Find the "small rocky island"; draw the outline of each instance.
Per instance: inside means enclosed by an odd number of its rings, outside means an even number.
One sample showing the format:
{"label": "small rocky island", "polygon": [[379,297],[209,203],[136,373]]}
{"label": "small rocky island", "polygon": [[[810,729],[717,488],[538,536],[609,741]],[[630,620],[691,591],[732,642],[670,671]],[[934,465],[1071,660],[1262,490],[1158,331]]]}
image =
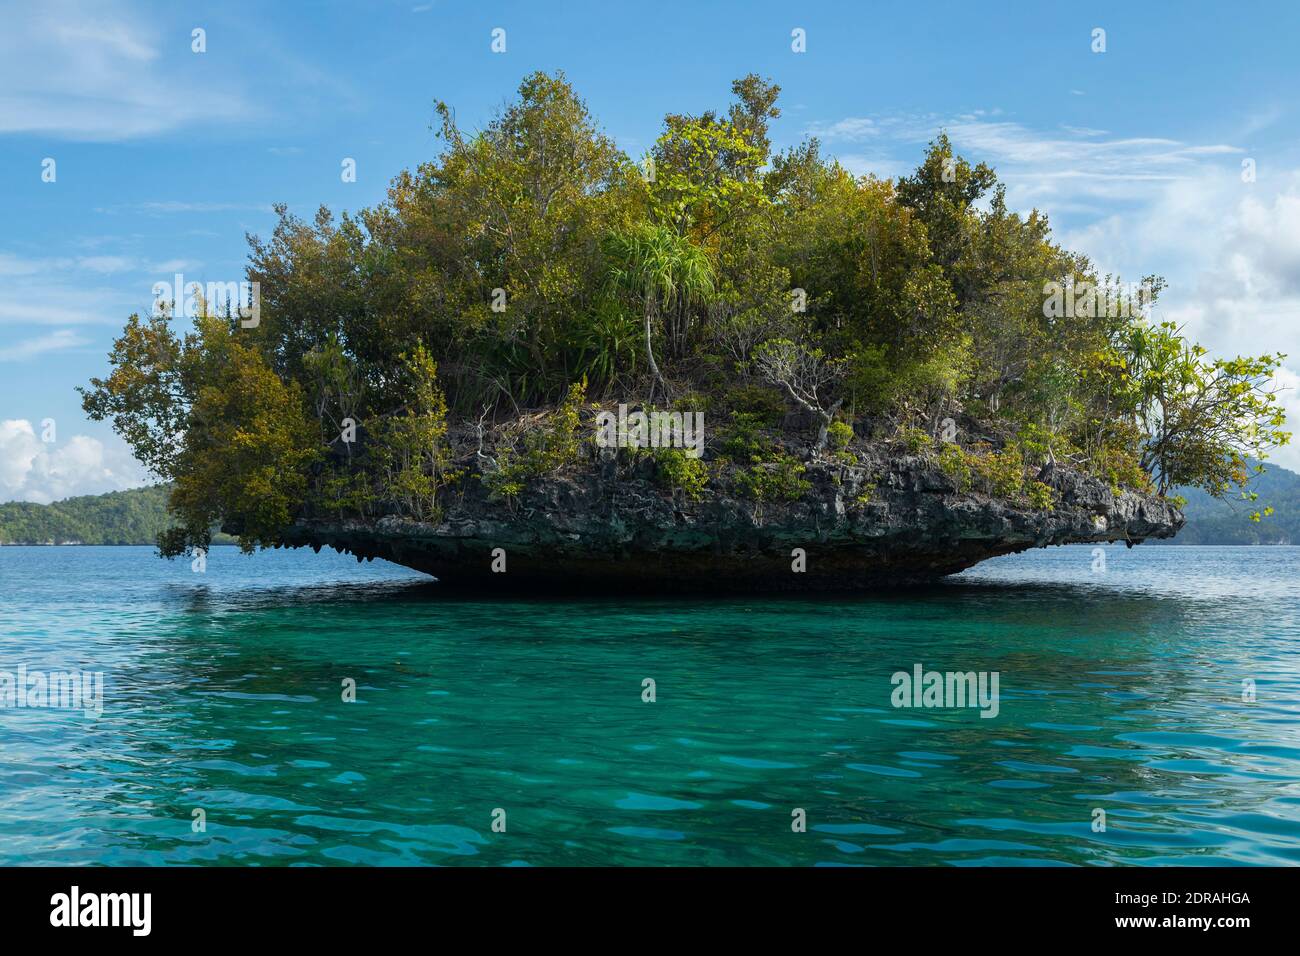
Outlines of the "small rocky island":
{"label": "small rocky island", "polygon": [[[1272,379],[1281,355],[1214,356],[1153,313],[1165,283],[1156,275],[1124,283],[1055,241],[1042,211],[1013,208],[993,168],[961,157],[940,132],[909,176],[854,175],[814,139],[774,149],[780,87],[755,73],[735,80],[728,105],[695,114],[670,113],[645,157],[628,156],[605,134],[563,74],[534,73],[486,125],[467,130],[439,103],[440,153],[395,176],[383,203],[336,217],[325,207],[306,219],[281,206],[271,235],[253,238],[239,302],[185,289],[128,320],[109,357],[110,373],[82,390],[87,415],[110,422],[170,491],[160,553],[171,557],[207,548],[217,527],[237,536],[242,547],[325,546],[426,571],[449,588],[676,591],[848,589],[936,580],[992,557],[1049,545],[1172,537],[1183,524],[1177,488],[1242,499],[1256,463],[1289,438]],[[621,431],[629,415],[676,416],[678,442]]]}

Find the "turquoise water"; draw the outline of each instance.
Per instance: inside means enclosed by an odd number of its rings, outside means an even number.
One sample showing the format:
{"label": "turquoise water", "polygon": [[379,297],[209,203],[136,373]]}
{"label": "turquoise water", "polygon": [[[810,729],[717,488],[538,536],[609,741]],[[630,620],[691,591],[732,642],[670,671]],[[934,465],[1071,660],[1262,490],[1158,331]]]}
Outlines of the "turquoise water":
{"label": "turquoise water", "polygon": [[[453,600],[405,569],[305,551],[245,555],[214,548],[205,573],[155,558],[150,548],[0,548],[0,669],[103,671],[103,715],[53,708],[0,709],[0,864],[948,864],[1297,864],[1300,851],[1300,548],[1108,548],[1101,573],[1089,548],[1062,548],[998,560],[925,592],[859,598],[680,600]],[[999,672],[999,714],[983,719],[975,708],[893,708],[891,674],[923,669]],[[791,832],[794,809],[806,811],[807,832]],[[356,703],[341,700],[345,678],[356,680]],[[1243,702],[1243,679],[1255,681],[1256,700]],[[655,681],[655,702],[642,701],[644,679]],[[505,810],[505,832],[493,832],[494,809]],[[193,831],[193,810],[206,813],[206,831]],[[1106,811],[1106,831],[1092,829],[1096,809]]]}

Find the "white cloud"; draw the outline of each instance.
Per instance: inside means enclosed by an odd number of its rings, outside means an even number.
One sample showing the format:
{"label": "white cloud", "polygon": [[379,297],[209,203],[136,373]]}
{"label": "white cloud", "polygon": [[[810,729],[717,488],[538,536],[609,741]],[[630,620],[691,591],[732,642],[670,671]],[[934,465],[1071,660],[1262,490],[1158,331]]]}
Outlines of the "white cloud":
{"label": "white cloud", "polygon": [[110,274],[127,271],[135,267],[135,262],[131,258],[120,256],[92,256],[79,259],[79,265],[83,268],[102,274]]}
{"label": "white cloud", "polygon": [[22,258],[0,252],[0,277],[11,277],[32,275],[48,269],[50,264],[54,260]]}
{"label": "white cloud", "polygon": [[[1114,213],[1061,236],[1064,245],[1089,253],[1103,270],[1134,277],[1156,271],[1170,282],[1155,315],[1184,326],[1187,334],[1220,356],[1282,352],[1289,357],[1275,378],[1292,432],[1300,428],[1300,170],[1244,184],[1236,167],[1215,170],[1211,168],[1160,186],[1145,205],[1134,211]],[[1300,471],[1300,442],[1274,452],[1273,461]]]}
{"label": "white cloud", "polygon": [[0,349],[0,362],[23,361],[48,352],[61,350],[89,344],[90,340],[72,330],[64,329],[42,336],[25,340],[7,348]]}
{"label": "white cloud", "polygon": [[878,155],[850,154],[840,153],[835,157],[843,167],[855,176],[872,175],[880,179],[892,179],[910,173],[912,168],[909,164]]}
{"label": "white cloud", "polygon": [[70,288],[52,282],[26,283],[21,290],[0,284],[0,325],[18,325],[33,326],[103,324],[120,326],[131,311],[148,312],[151,300],[145,288],[138,303],[127,303],[120,291],[91,288]]}
{"label": "white cloud", "polygon": [[153,216],[180,214],[224,212],[258,212],[269,213],[273,211],[273,203],[245,203],[167,200],[152,200],[136,203],[97,207],[93,211],[103,214],[116,214],[122,212],[140,213]]}
{"label": "white cloud", "polygon": [[64,45],[93,45],[124,59],[140,62],[147,62],[157,58],[157,51],[139,40],[123,23],[100,20],[94,22],[88,18],[75,22],[62,22],[50,24],[51,33]]}
{"label": "white cloud", "polygon": [[[131,312],[147,313],[152,307],[154,282],[171,281],[176,273],[197,272],[203,264],[195,260],[177,259],[155,262],[134,256],[110,255],[71,257],[26,258],[0,252],[0,276],[13,281],[0,282],[0,325],[20,325],[33,326],[104,324],[120,326]],[[109,274],[119,283],[116,288],[106,288],[101,284]]]}
{"label": "white cloud", "polygon": [[[171,36],[157,18],[144,16],[122,3],[85,3],[78,0],[47,0],[40,4],[4,3],[0,15],[5,27],[0,33],[0,133],[38,134],[87,141],[117,141],[158,134],[189,125],[246,120],[258,112],[251,102],[229,85],[229,76],[175,68],[179,56],[200,57],[190,52],[188,30]],[[163,52],[173,54],[170,66]]]}
{"label": "white cloud", "polygon": [[200,269],[202,264],[194,260],[178,259],[173,259],[160,262],[149,263],[144,271],[155,273],[174,273]]}
{"label": "white cloud", "polygon": [[[147,312],[151,306],[153,282],[173,274],[172,263],[155,263],[114,255],[30,259],[0,253],[0,303],[0,325],[120,325],[132,311]],[[139,272],[138,299],[123,291],[122,285],[108,288],[101,285],[106,275]]]}
{"label": "white cloud", "polygon": [[1053,197],[1077,203],[1084,197],[1108,200],[1139,200],[1149,193],[1152,182],[1170,181],[1195,172],[1207,158],[1223,158],[1244,152],[1241,148],[1225,143],[1189,144],[1166,137],[1116,137],[1101,129],[1067,126],[1044,132],[1001,117],[999,110],[979,110],[953,117],[911,116],[849,117],[831,123],[813,123],[805,130],[833,147],[836,142],[852,143],[871,137],[882,152],[886,141],[908,148],[911,168],[920,156],[915,149],[945,130],[959,153],[994,165],[1003,181],[1008,185],[1009,203],[1032,205]]}
{"label": "white cloud", "polygon": [[0,501],[21,500],[44,504],[72,496],[102,493],[140,486],[148,483],[145,471],[131,456],[125,447],[107,448],[99,440],[79,434],[64,442],[45,443],[30,422],[24,419],[0,420]]}
{"label": "white cloud", "polygon": [[842,141],[854,141],[880,135],[882,131],[875,119],[862,117],[851,117],[827,124],[812,124],[808,129],[809,134],[827,142]]}

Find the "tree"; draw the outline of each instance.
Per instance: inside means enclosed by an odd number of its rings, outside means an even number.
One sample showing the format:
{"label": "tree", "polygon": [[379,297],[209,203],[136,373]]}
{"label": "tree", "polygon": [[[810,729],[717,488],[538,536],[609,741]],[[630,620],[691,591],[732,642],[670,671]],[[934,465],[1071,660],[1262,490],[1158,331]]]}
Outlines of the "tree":
{"label": "tree", "polygon": [[440,513],[437,497],[439,490],[453,475],[446,439],[447,429],[447,407],[444,394],[437,381],[437,366],[426,349],[420,344],[412,353],[401,357],[403,384],[408,396],[404,407],[399,414],[389,416],[376,428],[379,459],[384,476],[382,496],[400,503],[410,515],[421,521],[436,520]]}
{"label": "tree", "polygon": [[[507,379],[525,379],[517,387],[517,395],[561,394],[569,383],[571,370],[565,367],[563,346],[571,313],[591,309],[600,290],[599,239],[606,229],[620,226],[616,184],[631,174],[613,142],[596,130],[585,106],[560,73],[553,77],[535,72],[520,84],[518,102],[509,106],[484,132],[466,141],[445,106],[440,106],[444,138],[450,146],[434,179],[444,188],[454,215],[474,251],[482,297],[473,310],[482,325],[504,346],[497,364]],[[488,304],[496,287],[505,293],[504,310],[492,311]],[[523,376],[511,359],[518,350],[526,355],[529,368]]]}
{"label": "tree", "polygon": [[895,408],[900,399],[948,378],[949,367],[960,363],[963,344],[951,287],[941,267],[933,263],[924,225],[900,203],[890,183],[869,177],[857,178],[835,165],[802,168],[810,181],[788,180],[784,187],[795,194],[785,221],[780,228],[777,261],[789,269],[792,284],[809,292],[810,302],[805,324],[827,352],[848,360],[848,388],[855,401],[877,413]]}
{"label": "tree", "polygon": [[997,184],[996,176],[991,167],[983,163],[974,166],[956,154],[946,133],[941,133],[930,145],[923,162],[913,175],[899,180],[897,189],[900,202],[915,211],[925,226],[934,259],[952,278],[959,303],[967,301],[968,279],[955,273],[955,268],[970,242],[974,226],[972,204]]}
{"label": "tree", "polygon": [[158,477],[174,483],[169,505],[179,524],[160,539],[160,551],[169,556],[209,545],[213,525],[227,525],[246,550],[275,540],[303,503],[309,469],[320,457],[322,448],[317,424],[307,415],[302,387],[275,374],[256,347],[236,340],[236,320],[215,317],[202,307],[193,332],[180,341],[168,327],[166,316],[157,316],[144,323],[133,315],[109,357],[114,369],[107,379],[92,379],[91,388],[83,390],[83,408],[94,421],[110,417],[137,457]]}
{"label": "tree", "polygon": [[764,126],[760,129],[761,116],[752,116],[742,109],[736,117],[746,124],[743,128],[708,113],[698,117],[671,115],[665,119],[665,132],[659,137],[652,153],[654,177],[649,187],[652,219],[671,227],[677,234],[689,234],[701,241],[714,240],[716,232],[757,210],[767,202],[758,173],[766,159]]}
{"label": "tree", "polygon": [[1244,487],[1250,478],[1246,458],[1263,459],[1268,449],[1286,444],[1291,436],[1283,430],[1286,417],[1270,378],[1286,357],[1280,354],[1212,360],[1203,347],[1186,341],[1175,323],[1165,322],[1155,326],[1137,322],[1127,330],[1121,344],[1128,394],[1142,436],[1141,465],[1154,476],[1161,493],[1176,484],[1202,488],[1214,497],[1222,497],[1234,487]]}
{"label": "tree", "polygon": [[712,266],[703,251],[665,226],[657,226],[646,223],[628,232],[612,235],[607,244],[611,262],[610,279],[615,287],[623,289],[639,298],[643,317],[644,343],[648,363],[654,380],[667,396],[667,386],[654,356],[652,339],[655,320],[666,316],[671,353],[680,354],[689,330],[688,312],[692,304],[710,295],[715,287]]}
{"label": "tree", "polygon": [[186,430],[176,469],[170,505],[181,525],[159,543],[164,554],[178,554],[194,548],[208,548],[214,524],[236,535],[243,551],[274,541],[292,521],[304,503],[310,468],[321,458],[321,442],[316,423],[307,415],[304,396],[298,382],[282,380],[265,362],[259,352],[236,341],[230,328],[220,319],[199,318],[200,348]]}
{"label": "tree", "polygon": [[781,110],[775,105],[780,95],[780,86],[751,73],[733,82],[731,88],[738,101],[730,107],[729,118],[732,126],[741,133],[758,152],[760,162],[766,162],[770,151],[770,141],[768,137],[769,120],[781,117]]}
{"label": "tree", "polygon": [[828,403],[827,390],[841,378],[842,370],[839,363],[827,359],[820,349],[810,348],[784,338],[764,343],[757,351],[757,363],[761,373],[770,383],[781,386],[795,403],[815,416],[819,423],[816,447],[819,451],[827,446],[829,426],[843,402],[842,397]]}
{"label": "tree", "polygon": [[143,321],[138,314],[131,315],[121,336],[115,340],[109,359],[112,369],[107,379],[91,378],[90,389],[79,387],[84,411],[93,421],[111,420],[115,430],[130,446],[136,458],[154,474],[169,481],[179,472],[177,460],[188,423],[189,407],[193,386],[185,369],[186,346],[170,330],[168,314],[164,311]]}

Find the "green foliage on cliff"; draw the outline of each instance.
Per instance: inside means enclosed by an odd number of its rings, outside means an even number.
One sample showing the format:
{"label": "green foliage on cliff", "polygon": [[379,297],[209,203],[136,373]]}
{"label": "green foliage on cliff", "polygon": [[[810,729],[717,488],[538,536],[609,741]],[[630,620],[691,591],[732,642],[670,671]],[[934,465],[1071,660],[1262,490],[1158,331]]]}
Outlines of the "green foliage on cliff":
{"label": "green foliage on cliff", "polygon": [[661,448],[654,451],[657,479],[661,485],[667,488],[680,491],[685,498],[690,501],[700,500],[709,478],[707,466],[701,459],[689,457],[683,449],[671,448]]}
{"label": "green foliage on cliff", "polygon": [[[1270,380],[1278,355],[1213,361],[1174,328],[1146,318],[1163,284],[1153,276],[1134,292],[1052,241],[1046,216],[1011,211],[993,170],[956,156],[944,135],[932,142],[915,173],[896,182],[852,175],[811,141],[773,154],[768,126],[779,114],[778,87],[752,74],[736,82],[726,111],[669,115],[653,147],[635,162],[602,133],[562,74],[526,77],[516,99],[483,129],[470,133],[440,104],[441,154],[396,177],[381,205],[336,218],[324,208],[309,222],[286,212],[268,239],[252,238],[248,278],[261,288],[258,322],[202,314],[188,333],[167,318],[132,318],[110,357],[112,370],[83,393],[89,415],[110,419],[159,477],[175,484],[171,503],[180,521],[163,546],[170,554],[203,544],[214,521],[237,532],[244,547],[271,544],[294,517],[395,514],[435,521],[447,496],[471,493],[474,475],[499,499],[514,500],[534,478],[573,466],[591,404],[708,405],[712,438],[706,459],[729,458],[725,485],[762,502],[799,497],[807,455],[850,455],[852,441],[901,441],[928,454],[940,432],[956,424],[962,479],[996,495],[1024,495],[1045,506],[1030,472],[1053,460],[1093,471],[1117,486],[1193,486],[1223,497],[1250,477],[1243,462],[1286,440]],[[698,492],[703,472],[666,460],[665,481]]]}
{"label": "green foliage on cliff", "polygon": [[498,443],[495,457],[483,456],[487,459],[480,473],[481,479],[493,496],[512,500],[520,494],[530,479],[550,474],[578,460],[580,440],[579,433],[580,411],[585,399],[586,385],[585,380],[571,386],[563,402],[553,411],[507,429],[502,440]]}

